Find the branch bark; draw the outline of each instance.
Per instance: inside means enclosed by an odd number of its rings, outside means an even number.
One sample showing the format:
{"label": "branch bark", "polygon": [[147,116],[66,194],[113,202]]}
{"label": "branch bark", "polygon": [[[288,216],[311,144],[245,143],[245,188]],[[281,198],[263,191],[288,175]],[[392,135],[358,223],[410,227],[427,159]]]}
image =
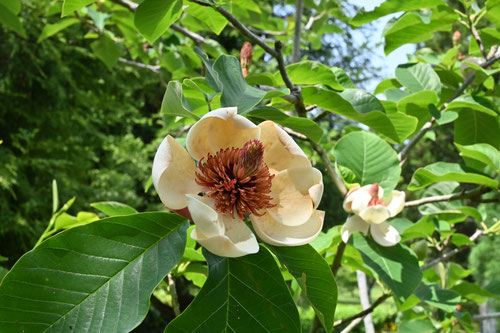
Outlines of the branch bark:
{"label": "branch bark", "polygon": [[304,0],[297,0],[296,3],[296,8],[295,23],[293,43],[292,60],[293,63],[298,62],[300,59],[300,49],[301,35],[302,23],[302,19],[304,8]]}
{"label": "branch bark", "polygon": [[449,194],[437,196],[428,197],[406,202],[405,207],[419,206],[420,205],[437,202],[448,201],[477,198],[479,196],[492,190],[491,188],[481,187],[476,188],[476,189],[468,191],[463,191],[459,193]]}
{"label": "branch bark", "polygon": [[347,323],[359,318],[362,318],[368,314],[373,312],[377,306],[378,307],[381,304],[388,298],[392,295],[390,294],[385,294],[381,296],[370,306],[370,307],[360,312],[359,313],[344,319],[337,321],[334,323],[334,327],[340,326]]}

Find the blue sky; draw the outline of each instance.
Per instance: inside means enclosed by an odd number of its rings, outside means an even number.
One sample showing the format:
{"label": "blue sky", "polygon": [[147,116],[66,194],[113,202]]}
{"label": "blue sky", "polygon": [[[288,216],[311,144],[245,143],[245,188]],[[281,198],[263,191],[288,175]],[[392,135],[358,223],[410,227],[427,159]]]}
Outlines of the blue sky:
{"label": "blue sky", "polygon": [[[383,41],[382,32],[385,25],[392,17],[398,16],[402,13],[397,13],[380,18],[373,22],[374,29],[373,33],[374,43],[382,42],[374,51],[378,56],[372,58],[374,65],[382,67],[382,77],[385,78],[394,77],[394,70],[399,64],[403,64],[408,61],[407,54],[411,54],[415,52],[415,44],[406,44],[392,52],[387,57],[384,53],[383,48]],[[363,8],[367,11],[373,10],[377,6],[385,0],[349,0],[349,2]],[[368,91],[372,93],[379,82],[379,80],[374,80],[366,85]],[[353,36],[356,40],[356,35],[354,32]]]}

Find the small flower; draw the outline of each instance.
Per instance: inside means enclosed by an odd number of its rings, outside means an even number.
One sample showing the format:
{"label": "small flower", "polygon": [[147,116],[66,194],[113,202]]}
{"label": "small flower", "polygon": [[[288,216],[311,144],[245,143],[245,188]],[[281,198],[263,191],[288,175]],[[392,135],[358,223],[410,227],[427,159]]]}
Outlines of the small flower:
{"label": "small flower", "polygon": [[309,243],[320,233],[325,213],[316,209],[323,193],[322,173],[313,167],[304,153],[288,134],[271,121],[266,121],[257,126],[246,118],[237,114],[237,108],[221,108],[208,113],[192,126],[187,135],[186,142],[187,152],[172,136],[167,136],[161,144],[155,156],[152,173],[153,183],[165,207],[191,219],[196,225],[190,236],[214,254],[227,257],[237,257],[258,252],[259,248],[256,237],[244,221],[248,216],[259,238],[270,244],[281,246],[295,246]]}
{"label": "small flower", "polygon": [[390,217],[397,215],[404,208],[405,198],[405,193],[400,191],[393,191],[386,201],[382,200],[384,192],[377,182],[373,184],[354,188],[349,191],[343,204],[345,212],[355,213],[348,218],[341,230],[342,241],[347,242],[351,234],[357,231],[361,231],[365,236],[369,230],[373,238],[377,243],[383,246],[392,246],[397,244],[401,239],[397,230],[392,226],[385,222]]}

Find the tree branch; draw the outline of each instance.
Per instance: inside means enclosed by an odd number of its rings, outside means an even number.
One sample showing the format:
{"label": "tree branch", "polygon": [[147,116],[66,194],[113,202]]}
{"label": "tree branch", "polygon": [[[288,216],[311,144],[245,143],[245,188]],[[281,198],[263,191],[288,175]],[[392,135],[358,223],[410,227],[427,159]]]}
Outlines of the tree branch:
{"label": "tree branch", "polygon": [[[469,245],[465,245],[465,246],[458,248],[456,248],[452,250],[445,253],[439,257],[422,266],[422,271],[423,271],[443,261],[444,261],[460,252],[464,249]],[[485,233],[481,229],[477,229],[473,235],[468,238],[473,242],[475,242],[477,238],[478,238]]]}
{"label": "tree branch", "polygon": [[359,313],[344,319],[337,321],[334,323],[334,327],[340,326],[347,323],[359,318],[362,318],[368,314],[373,312],[377,306],[378,307],[381,304],[388,298],[392,295],[390,294],[385,294],[381,296],[370,306],[370,307],[360,312]]}
{"label": "tree branch", "polygon": [[475,198],[483,194],[491,191],[491,188],[481,187],[476,188],[476,189],[468,191],[463,191],[459,193],[449,194],[422,198],[417,200],[409,201],[405,203],[405,207],[419,206],[420,205],[437,202],[448,201],[458,200],[465,199],[470,199]]}
{"label": "tree branch", "polygon": [[[431,121],[427,122],[417,134],[414,138],[412,138],[409,142],[401,151],[398,155],[400,162],[401,167],[406,161],[408,155],[410,151],[416,144],[434,124],[435,120],[433,117]],[[462,94],[465,90],[474,80],[476,72],[474,72],[465,80],[463,84],[459,87],[448,101],[443,106],[440,111],[442,111],[446,108],[447,104],[451,102]],[[500,55],[497,55],[481,64],[481,68],[486,68],[494,63],[500,59]]]}
{"label": "tree branch", "polygon": [[181,312],[176,287],[175,281],[170,272],[167,276],[167,281],[169,286],[169,290],[172,300],[172,305],[175,315],[175,316],[179,316]]}
{"label": "tree branch", "polygon": [[472,320],[479,321],[491,319],[496,318],[500,318],[500,312],[495,312],[493,313],[484,314],[480,315],[476,315],[472,316]]}
{"label": "tree branch", "polygon": [[347,244],[342,241],[338,244],[337,251],[333,262],[331,266],[331,270],[334,276],[337,276],[338,271],[341,265],[342,258]]}
{"label": "tree branch", "polygon": [[304,8],[304,0],[297,0],[296,3],[295,25],[294,32],[293,44],[292,57],[292,62],[294,63],[299,61],[300,59],[300,49],[301,35],[302,23],[302,19]]}
{"label": "tree branch", "polygon": [[479,34],[477,30],[471,22],[470,25],[471,29],[471,33],[478,45],[481,53],[483,55],[484,59],[487,59],[487,54],[485,50],[484,45]]}
{"label": "tree branch", "polygon": [[120,57],[119,60],[122,63],[132,66],[148,70],[158,74],[160,73],[160,68],[162,68],[158,65],[150,65],[130,60]]}

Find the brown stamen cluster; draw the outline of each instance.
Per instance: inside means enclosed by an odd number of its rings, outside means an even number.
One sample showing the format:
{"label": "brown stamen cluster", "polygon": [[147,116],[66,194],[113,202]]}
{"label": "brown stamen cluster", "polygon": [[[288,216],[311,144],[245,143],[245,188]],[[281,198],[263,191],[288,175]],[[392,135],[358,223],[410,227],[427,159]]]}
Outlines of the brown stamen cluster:
{"label": "brown stamen cluster", "polygon": [[196,172],[196,183],[207,188],[206,194],[215,201],[215,208],[224,215],[230,214],[234,219],[235,212],[240,219],[244,219],[244,214],[253,214],[259,216],[263,216],[258,211],[265,208],[270,208],[276,206],[270,203],[272,199],[270,195],[271,187],[271,181],[274,176],[269,173],[269,169],[263,161],[263,147],[261,142],[257,140],[253,140],[246,143],[243,148],[230,148],[222,149],[214,155],[208,154],[207,158],[202,158],[199,162],[198,168],[200,172]]}

